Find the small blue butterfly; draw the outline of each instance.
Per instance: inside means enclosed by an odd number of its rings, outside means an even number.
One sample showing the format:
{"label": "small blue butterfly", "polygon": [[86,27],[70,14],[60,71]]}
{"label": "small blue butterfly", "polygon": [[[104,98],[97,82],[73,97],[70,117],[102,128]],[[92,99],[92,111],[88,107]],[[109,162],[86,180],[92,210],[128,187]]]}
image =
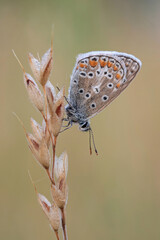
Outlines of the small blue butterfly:
{"label": "small blue butterfly", "polygon": [[107,106],[127,87],[137,74],[141,67],[141,61],[132,55],[124,53],[104,51],[96,51],[78,55],[75,66],[72,73],[71,77],[68,100],[68,104],[66,107],[66,112],[69,123],[71,125],[75,123],[79,124],[80,130],[83,131],[92,131],[89,123],[89,119],[93,117],[101,111]]}

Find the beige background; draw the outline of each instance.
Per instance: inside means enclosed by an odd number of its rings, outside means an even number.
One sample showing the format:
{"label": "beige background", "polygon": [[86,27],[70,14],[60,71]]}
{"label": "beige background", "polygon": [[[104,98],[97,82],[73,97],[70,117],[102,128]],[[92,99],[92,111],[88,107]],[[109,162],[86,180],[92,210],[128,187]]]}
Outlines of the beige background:
{"label": "beige background", "polygon": [[133,82],[121,96],[117,99],[103,112],[92,119],[92,126],[98,150],[100,156],[90,156],[88,146],[88,134],[81,133],[76,126],[59,136],[57,153],[67,150],[69,157],[69,172],[68,176],[69,196],[67,211],[67,220],[69,239],[90,239],[95,240],[99,239],[116,240],[160,240],[160,128],[159,124],[160,112],[160,100],[159,96],[160,86],[160,1],[126,1],[85,0],[49,1],[10,1],[0,1],[0,77],[1,81],[0,94],[1,110],[0,155],[0,239],[10,240],[47,239],[55,239],[46,219],[38,205],[34,191],[28,175],[29,170],[40,192],[44,194],[50,199],[50,194],[48,190],[49,184],[47,177],[41,168],[37,165],[28,149],[22,128],[12,114],[13,111],[17,113],[23,121],[26,127],[30,131],[29,120],[31,116],[41,123],[41,115],[30,105],[22,78],[22,72],[13,55],[11,50],[14,49],[25,67],[26,71],[30,72],[27,56],[28,52],[43,54],[50,47],[51,27],[54,23],[54,69],[51,80],[54,85],[69,87],[70,77],[77,54],[93,50],[101,50],[120,51],[133,54],[141,60],[143,64],[141,71]]}

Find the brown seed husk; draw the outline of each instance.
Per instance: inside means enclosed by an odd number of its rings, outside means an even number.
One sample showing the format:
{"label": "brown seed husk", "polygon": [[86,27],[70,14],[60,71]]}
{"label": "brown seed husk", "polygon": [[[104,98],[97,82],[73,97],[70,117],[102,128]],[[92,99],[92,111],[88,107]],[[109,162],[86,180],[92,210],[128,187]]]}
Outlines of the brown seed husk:
{"label": "brown seed husk", "polygon": [[68,157],[67,152],[63,152],[60,156],[61,157],[56,157],[55,160],[55,165],[54,169],[57,180],[58,179],[62,178],[64,175],[64,177],[66,181],[68,170]]}
{"label": "brown seed husk", "polygon": [[33,133],[37,140],[40,141],[42,140],[42,137],[44,137],[44,133],[42,128],[43,127],[39,125],[41,124],[38,124],[32,117],[31,120],[31,125]]}
{"label": "brown seed husk", "polygon": [[41,164],[45,169],[49,169],[50,165],[50,159],[51,159],[49,150],[48,149],[45,139],[46,138],[42,138],[42,140],[40,144],[39,151],[39,161]]}
{"label": "brown seed husk", "polygon": [[24,81],[28,94],[30,100],[37,109],[41,112],[43,111],[44,107],[44,101],[43,96],[38,87],[38,86],[34,80],[29,74],[25,73],[24,76]]}
{"label": "brown seed husk", "polygon": [[39,81],[40,79],[40,67],[41,65],[39,61],[35,58],[34,57],[30,52],[29,54],[29,61],[31,69],[36,80]]}
{"label": "brown seed husk", "polygon": [[27,132],[26,136],[28,143],[28,145],[33,155],[38,162],[39,162],[39,142],[38,144],[37,140],[32,134],[28,133]]}
{"label": "brown seed husk", "polygon": [[53,108],[56,97],[56,93],[54,88],[50,81],[48,81],[45,87],[46,89],[46,93],[48,105],[48,107],[50,115],[53,115]]}
{"label": "brown seed husk", "polygon": [[52,69],[53,64],[52,53],[52,49],[50,48],[43,56],[41,62],[40,78],[40,82],[42,86],[46,86],[45,85],[49,79],[50,74]]}
{"label": "brown seed husk", "polygon": [[51,206],[51,204],[47,199],[46,197],[41,194],[38,193],[37,195],[38,201],[40,204],[44,212],[49,220],[50,223],[53,229],[56,231],[59,229],[61,222],[61,217],[60,212],[58,208],[54,202]]}
{"label": "brown seed husk", "polygon": [[44,134],[46,144],[47,144],[48,149],[49,149],[51,141],[51,137],[49,131],[48,130],[48,126],[47,128],[46,123],[44,119],[43,118],[42,126]]}
{"label": "brown seed husk", "polygon": [[51,193],[53,200],[57,205],[58,207],[62,209],[63,208],[64,208],[67,203],[68,197],[68,188],[66,184],[66,182],[63,186],[63,189],[60,190],[57,186],[57,183],[56,186],[54,185],[51,186]]}

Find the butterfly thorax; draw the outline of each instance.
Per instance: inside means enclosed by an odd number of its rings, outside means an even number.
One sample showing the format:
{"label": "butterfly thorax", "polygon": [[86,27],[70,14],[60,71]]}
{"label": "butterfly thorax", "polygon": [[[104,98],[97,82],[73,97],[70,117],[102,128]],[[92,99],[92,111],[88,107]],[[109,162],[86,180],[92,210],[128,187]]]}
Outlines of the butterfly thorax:
{"label": "butterfly thorax", "polygon": [[68,120],[72,126],[73,123],[77,124],[75,123],[79,124],[79,129],[82,131],[88,131],[90,129],[90,125],[88,120],[84,120],[81,115],[77,113],[76,109],[75,109],[72,107],[68,105],[66,107],[66,112]]}

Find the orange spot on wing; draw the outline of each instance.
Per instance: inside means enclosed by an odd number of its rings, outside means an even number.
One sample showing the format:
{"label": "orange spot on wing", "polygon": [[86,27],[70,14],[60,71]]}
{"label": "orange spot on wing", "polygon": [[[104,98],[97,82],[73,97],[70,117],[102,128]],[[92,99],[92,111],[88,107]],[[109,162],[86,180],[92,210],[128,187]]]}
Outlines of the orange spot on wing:
{"label": "orange spot on wing", "polygon": [[97,66],[98,62],[96,61],[94,61],[90,60],[89,63],[91,67],[93,67]]}
{"label": "orange spot on wing", "polygon": [[83,63],[81,63],[79,65],[81,68],[85,68],[83,67],[87,68],[87,65]]}
{"label": "orange spot on wing", "polygon": [[83,65],[85,64],[81,63],[78,65],[82,68],[85,66]]}
{"label": "orange spot on wing", "polygon": [[112,63],[108,61],[107,64],[107,65],[109,68],[112,67],[113,64]]}
{"label": "orange spot on wing", "polygon": [[79,66],[78,67],[77,65],[76,70],[78,70]]}
{"label": "orange spot on wing", "polygon": [[119,69],[114,65],[113,70],[116,71]]}
{"label": "orange spot on wing", "polygon": [[117,73],[116,75],[116,79],[119,80],[121,77],[121,75]]}
{"label": "orange spot on wing", "polygon": [[107,61],[106,63],[105,61],[100,59],[99,61],[101,66],[101,67],[105,67],[107,65]]}
{"label": "orange spot on wing", "polygon": [[120,85],[120,81],[116,86],[118,88],[119,88],[121,84]]}

